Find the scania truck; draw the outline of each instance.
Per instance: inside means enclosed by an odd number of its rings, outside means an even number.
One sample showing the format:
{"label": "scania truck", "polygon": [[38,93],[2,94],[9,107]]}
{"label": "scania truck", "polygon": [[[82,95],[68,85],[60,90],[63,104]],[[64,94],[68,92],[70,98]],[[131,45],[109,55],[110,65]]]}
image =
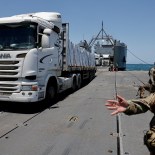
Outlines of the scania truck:
{"label": "scania truck", "polygon": [[52,100],[57,94],[69,89],[75,90],[81,87],[82,82],[85,80],[91,80],[95,75],[96,70],[95,63],[95,59],[94,55],[91,51],[86,41],[80,42],[82,43],[76,45],[71,42],[69,38],[69,23],[62,23],[61,14],[56,12],[38,12],[36,13],[32,13],[26,14],[16,15],[9,17],[0,18],[0,101],[25,102],[37,102],[45,99]]}

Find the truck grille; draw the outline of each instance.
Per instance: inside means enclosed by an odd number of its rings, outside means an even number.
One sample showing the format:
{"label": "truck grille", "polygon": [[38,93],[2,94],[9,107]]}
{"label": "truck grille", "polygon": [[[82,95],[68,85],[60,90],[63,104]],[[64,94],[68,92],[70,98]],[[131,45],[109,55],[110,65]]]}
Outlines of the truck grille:
{"label": "truck grille", "polygon": [[11,78],[19,77],[20,72],[20,68],[21,64],[20,66],[20,61],[0,61],[0,78],[3,77],[4,81],[6,80],[4,79],[9,77],[11,81]]}
{"label": "truck grille", "polygon": [[0,65],[4,64],[5,65],[11,65],[18,64],[20,62],[18,61],[0,61]]}
{"label": "truck grille", "polygon": [[0,91],[15,91],[17,89],[18,85],[14,84],[0,84]]}
{"label": "truck grille", "polygon": [[7,78],[0,78],[0,81],[17,81],[19,79],[17,78],[9,78],[5,77]]}
{"label": "truck grille", "polygon": [[19,81],[18,81],[21,76],[21,70],[22,62],[21,58],[18,62],[17,60],[15,61],[4,61],[0,60],[0,96],[6,96],[10,95],[14,92],[19,92],[20,90],[20,85]]}
{"label": "truck grille", "polygon": [[18,66],[0,66],[0,70],[14,70],[18,69]]}
{"label": "truck grille", "polygon": [[8,83],[8,84],[5,82],[1,83],[0,81],[0,92],[1,96],[3,94],[7,95],[5,94],[10,94],[14,92],[19,92],[20,90],[20,86],[17,82],[17,84],[11,84],[11,82]]}
{"label": "truck grille", "polygon": [[0,75],[17,75],[19,73],[17,72],[0,72]]}

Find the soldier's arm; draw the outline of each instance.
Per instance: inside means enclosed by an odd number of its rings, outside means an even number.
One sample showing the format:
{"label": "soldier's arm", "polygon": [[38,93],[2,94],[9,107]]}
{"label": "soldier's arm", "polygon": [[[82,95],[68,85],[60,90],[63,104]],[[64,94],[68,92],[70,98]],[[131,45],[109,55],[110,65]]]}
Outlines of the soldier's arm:
{"label": "soldier's arm", "polygon": [[150,94],[148,97],[147,97],[143,99],[135,100],[130,100],[128,101],[129,105],[126,109],[124,113],[128,115],[138,114],[143,113],[149,110],[153,112],[154,114],[155,110],[155,93]]}
{"label": "soldier's arm", "polygon": [[150,109],[145,105],[140,103],[141,102],[137,103],[136,103],[132,101],[128,101],[129,105],[126,109],[124,113],[127,115],[131,115],[143,113],[147,111],[148,110]]}

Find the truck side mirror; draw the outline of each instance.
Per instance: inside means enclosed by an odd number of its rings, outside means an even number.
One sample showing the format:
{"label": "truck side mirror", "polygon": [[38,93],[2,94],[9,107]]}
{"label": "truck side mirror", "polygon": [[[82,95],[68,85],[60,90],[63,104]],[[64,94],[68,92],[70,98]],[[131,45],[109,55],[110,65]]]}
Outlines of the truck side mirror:
{"label": "truck side mirror", "polygon": [[48,29],[44,29],[42,37],[42,41],[41,42],[42,48],[49,48],[50,46],[50,35],[52,32],[52,30],[47,28]]}
{"label": "truck side mirror", "polygon": [[63,30],[60,34],[60,39],[63,39],[64,37],[64,32]]}
{"label": "truck side mirror", "polygon": [[43,34],[50,35],[52,32],[52,30],[47,28],[45,30],[44,28]]}

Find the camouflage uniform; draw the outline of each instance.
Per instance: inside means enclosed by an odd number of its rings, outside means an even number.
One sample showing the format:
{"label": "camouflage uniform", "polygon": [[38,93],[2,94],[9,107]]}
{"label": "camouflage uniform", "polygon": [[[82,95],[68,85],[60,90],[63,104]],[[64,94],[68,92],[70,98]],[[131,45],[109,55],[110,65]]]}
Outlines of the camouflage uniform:
{"label": "camouflage uniform", "polygon": [[[143,113],[149,110],[153,113],[155,114],[155,93],[151,93],[149,96],[143,99],[132,100],[128,100],[129,105],[124,113],[128,115],[131,115]],[[144,143],[148,148],[151,153],[155,153],[155,116],[154,116],[151,121],[150,124],[150,130],[146,132],[146,135],[144,137]]]}
{"label": "camouflage uniform", "polygon": [[148,74],[150,78],[147,84],[143,84],[145,85],[139,87],[137,94],[137,96],[139,91],[140,98],[144,98],[144,94],[145,90],[149,91],[151,93],[155,92],[155,67],[153,67],[149,70]]}
{"label": "camouflage uniform", "polygon": [[148,85],[146,85],[146,91],[148,86],[149,86],[149,90],[147,90],[151,93],[155,92],[155,67],[153,67],[149,70],[149,74],[148,72],[150,78],[148,82]]}
{"label": "camouflage uniform", "polygon": [[150,130],[148,130],[144,136],[144,143],[147,147],[151,153],[151,154],[155,155],[155,67],[154,67],[149,70],[149,74],[148,72],[150,78],[148,84],[147,84],[143,86],[145,90],[147,90],[151,93],[148,97],[140,99],[138,99],[128,100],[129,105],[124,113],[127,115],[131,115],[143,113],[149,110],[154,114],[154,116],[151,121],[150,124]]}
{"label": "camouflage uniform", "polygon": [[152,67],[149,71],[149,73],[148,73],[150,77],[150,80],[153,85],[155,85],[155,67]]}

